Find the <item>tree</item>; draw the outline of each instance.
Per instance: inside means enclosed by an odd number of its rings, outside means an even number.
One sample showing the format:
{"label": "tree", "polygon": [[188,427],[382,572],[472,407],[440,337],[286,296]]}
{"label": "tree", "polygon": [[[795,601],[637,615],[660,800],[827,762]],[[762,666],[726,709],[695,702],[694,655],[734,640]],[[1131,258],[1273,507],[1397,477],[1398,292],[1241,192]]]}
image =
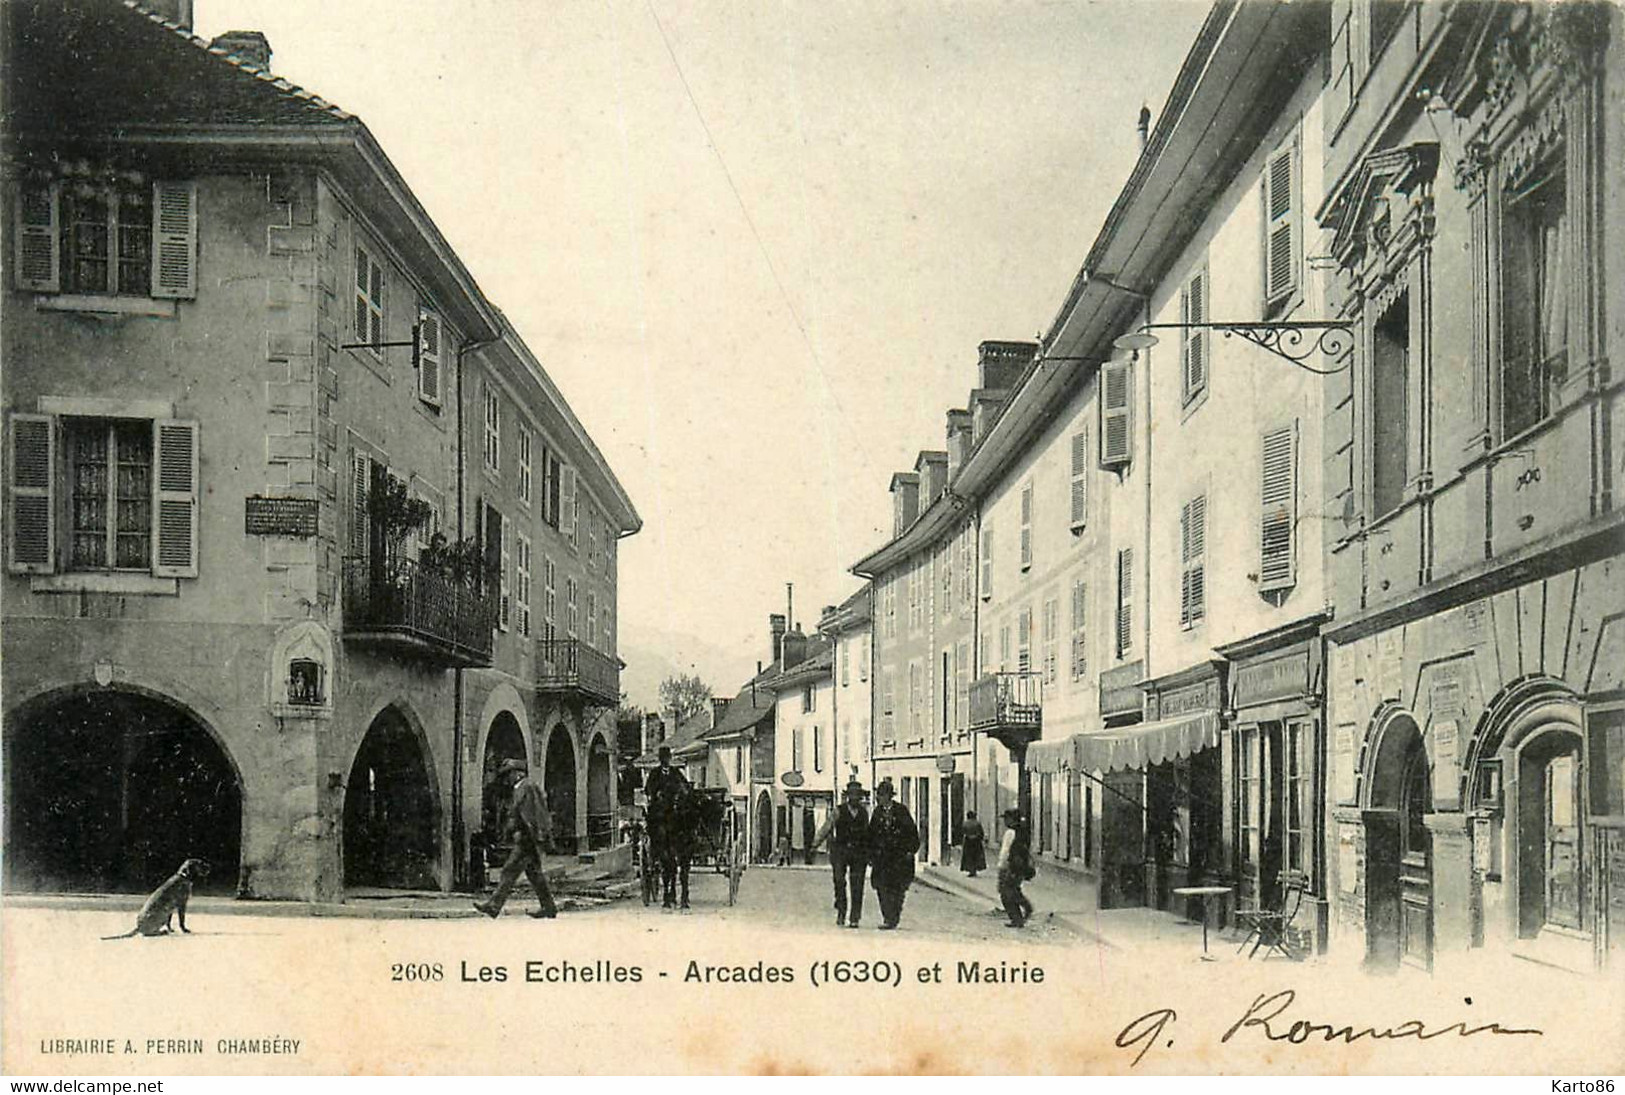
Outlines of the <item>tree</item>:
{"label": "tree", "polygon": [[683,722],[707,709],[712,699],[712,689],[695,674],[678,674],[663,681],[659,687],[660,711],[670,715],[673,733]]}

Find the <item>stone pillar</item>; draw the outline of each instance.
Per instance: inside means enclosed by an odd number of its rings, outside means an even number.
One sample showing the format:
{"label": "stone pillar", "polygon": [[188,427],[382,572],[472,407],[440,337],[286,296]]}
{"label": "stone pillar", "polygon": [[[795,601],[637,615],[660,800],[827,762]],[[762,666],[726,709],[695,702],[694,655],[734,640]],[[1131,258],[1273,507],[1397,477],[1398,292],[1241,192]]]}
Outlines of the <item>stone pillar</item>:
{"label": "stone pillar", "polygon": [[1473,910],[1471,844],[1468,817],[1461,813],[1426,814],[1424,821],[1431,838],[1431,892],[1433,911],[1433,944],[1435,968],[1447,967],[1471,950],[1473,938]]}

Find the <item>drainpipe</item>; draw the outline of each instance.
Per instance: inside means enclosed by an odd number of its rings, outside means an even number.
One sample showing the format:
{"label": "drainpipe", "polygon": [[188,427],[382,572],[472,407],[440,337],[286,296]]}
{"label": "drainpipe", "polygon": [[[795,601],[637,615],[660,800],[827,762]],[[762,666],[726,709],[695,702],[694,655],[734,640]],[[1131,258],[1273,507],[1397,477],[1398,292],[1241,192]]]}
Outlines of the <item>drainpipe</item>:
{"label": "drainpipe", "polygon": [[[471,893],[476,885],[469,860],[464,818],[464,695],[465,691],[464,668],[454,667],[454,688],[452,810],[451,838],[453,847],[453,879],[455,888]],[[465,522],[464,356],[469,352],[489,346],[501,340],[500,338],[460,343],[456,357],[456,395],[455,418],[456,450],[456,533],[459,544],[464,539]]]}

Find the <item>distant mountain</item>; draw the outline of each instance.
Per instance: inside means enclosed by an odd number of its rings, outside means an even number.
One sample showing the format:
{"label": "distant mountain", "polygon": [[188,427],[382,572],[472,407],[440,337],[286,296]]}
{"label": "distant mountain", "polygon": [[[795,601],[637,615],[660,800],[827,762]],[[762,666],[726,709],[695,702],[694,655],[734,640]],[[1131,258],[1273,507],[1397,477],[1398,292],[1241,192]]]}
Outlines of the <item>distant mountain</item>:
{"label": "distant mountain", "polygon": [[621,676],[621,687],[630,702],[647,710],[654,710],[658,704],[658,688],[663,679],[682,673],[696,673],[717,693],[728,695],[754,672],[757,658],[766,653],[743,648],[732,650],[690,634],[623,621],[617,652],[627,665]]}

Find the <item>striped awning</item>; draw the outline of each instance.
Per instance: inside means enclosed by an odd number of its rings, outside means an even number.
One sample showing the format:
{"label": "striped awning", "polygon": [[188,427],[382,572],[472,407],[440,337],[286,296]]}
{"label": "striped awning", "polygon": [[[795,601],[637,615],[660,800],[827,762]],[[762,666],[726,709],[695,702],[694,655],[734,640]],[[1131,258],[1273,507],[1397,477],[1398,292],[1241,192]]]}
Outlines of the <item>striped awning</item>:
{"label": "striped awning", "polygon": [[1051,774],[1071,767],[1075,751],[1074,738],[1035,741],[1027,747],[1026,759],[1028,770],[1041,774]]}
{"label": "striped awning", "polygon": [[1096,770],[1104,772],[1139,769],[1181,758],[1187,758],[1204,749],[1217,746],[1219,738],[1219,717],[1216,711],[1203,711],[1123,728],[1073,735],[1068,741],[1075,749],[1070,765],[1080,770]]}

